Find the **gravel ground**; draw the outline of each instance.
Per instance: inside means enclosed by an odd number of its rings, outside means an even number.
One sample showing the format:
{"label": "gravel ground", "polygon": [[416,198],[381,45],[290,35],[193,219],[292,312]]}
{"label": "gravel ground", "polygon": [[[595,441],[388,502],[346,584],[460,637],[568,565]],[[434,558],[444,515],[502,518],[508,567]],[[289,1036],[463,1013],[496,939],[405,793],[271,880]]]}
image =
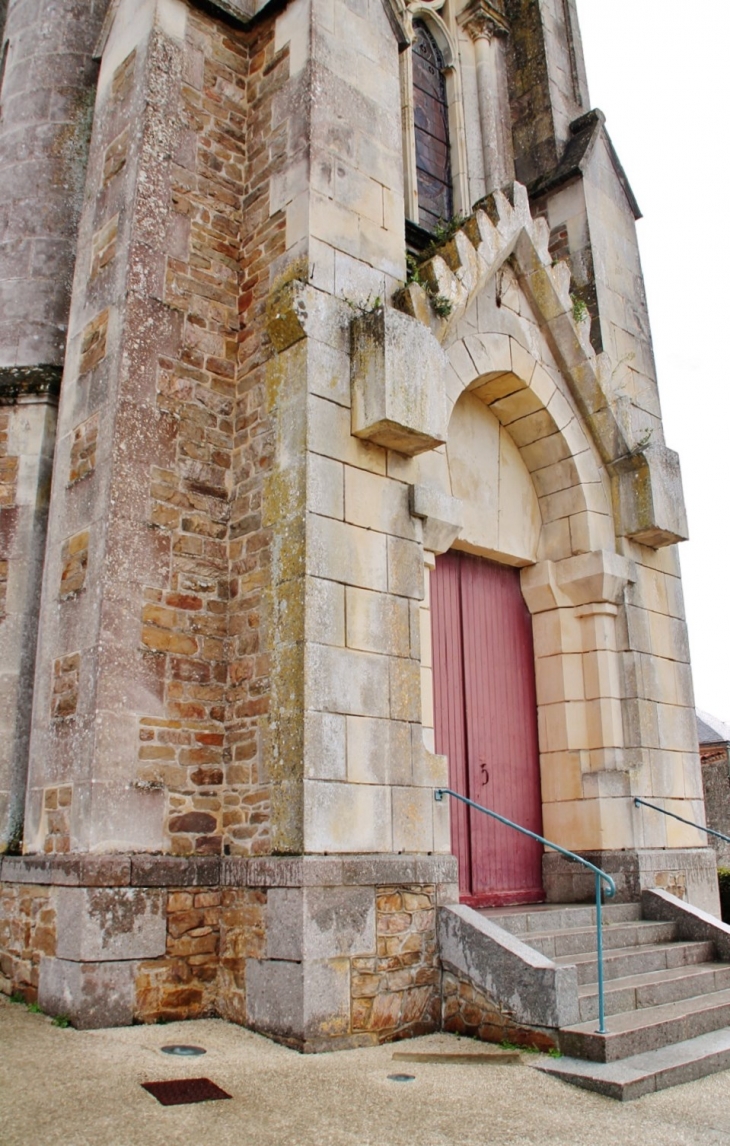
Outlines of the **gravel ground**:
{"label": "gravel ground", "polygon": [[[173,1146],[190,1143],[223,1146],[473,1146],[487,1143],[574,1146],[712,1146],[730,1143],[730,1075],[723,1073],[624,1104],[582,1091],[530,1069],[531,1055],[514,1065],[393,1062],[393,1050],[485,1050],[483,1045],[444,1034],[393,1045],[322,1055],[300,1055],[234,1025],[218,1020],[82,1032],[54,1027],[50,1019],[4,1000],[0,1000],[0,1146]],[[209,1078],[231,1094],[233,1099],[165,1108],[139,1086],[141,1082],[200,1076]],[[160,1052],[163,1045],[182,1042],[205,1046],[207,1055],[193,1059],[173,1058]],[[387,1078],[394,1072],[414,1074],[413,1081],[396,1082]]]}

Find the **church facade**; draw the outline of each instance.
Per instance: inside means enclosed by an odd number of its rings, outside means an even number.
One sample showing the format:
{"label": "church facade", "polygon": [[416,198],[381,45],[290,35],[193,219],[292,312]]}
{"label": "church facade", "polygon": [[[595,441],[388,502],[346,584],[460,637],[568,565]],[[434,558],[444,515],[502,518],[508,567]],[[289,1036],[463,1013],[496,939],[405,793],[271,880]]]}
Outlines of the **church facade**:
{"label": "church facade", "polygon": [[702,832],[633,803],[636,796],[702,824],[704,808],[677,546],[687,535],[678,458],[665,444],[635,230],[639,210],[600,113],[590,107],[574,0],[66,0],[9,0],[0,10],[0,320],[2,748],[0,752],[1,984],[84,1027],[218,1014],[309,1050],[366,1044],[447,1027],[453,992],[439,954],[438,912],[445,906],[584,901],[593,890],[575,865],[435,792],[446,786],[601,865],[627,902],[656,886],[718,914],[714,856]]}

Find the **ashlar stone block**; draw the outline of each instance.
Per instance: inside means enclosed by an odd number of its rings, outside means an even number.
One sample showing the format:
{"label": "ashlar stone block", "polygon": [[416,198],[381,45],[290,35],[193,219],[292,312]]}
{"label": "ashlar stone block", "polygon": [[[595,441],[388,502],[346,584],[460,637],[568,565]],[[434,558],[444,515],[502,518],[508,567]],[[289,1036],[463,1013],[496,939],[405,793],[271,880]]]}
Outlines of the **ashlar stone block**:
{"label": "ashlar stone block", "polygon": [[137,963],[128,961],[84,962],[44,957],[40,964],[38,999],[41,1010],[47,1014],[66,1016],[79,1030],[131,1025],[134,1012],[134,986]]}
{"label": "ashlar stone block", "polygon": [[377,655],[329,646],[311,644],[305,653],[308,696],[311,707],[328,712],[383,717],[389,715],[388,659]]}
{"label": "ashlar stone block", "polygon": [[268,959],[283,960],[293,962],[301,961],[303,954],[302,941],[303,889],[295,888],[270,888],[267,894],[266,917],[266,952]]}
{"label": "ashlar stone block", "polygon": [[413,457],[445,442],[447,434],[447,406],[445,396],[445,384],[448,359],[430,330],[413,318],[387,307],[380,307],[370,313],[358,316],[352,323],[352,434]]}
{"label": "ashlar stone block", "polygon": [[247,1024],[255,1030],[275,1033],[280,1037],[301,1038],[304,1034],[303,1025],[304,975],[302,962],[246,959],[246,996]]}
{"label": "ashlar stone block", "polygon": [[305,751],[304,770],[307,777],[313,779],[327,779],[344,780],[346,776],[346,725],[347,719],[344,715],[314,711],[305,713]]}
{"label": "ashlar stone block", "polygon": [[396,597],[386,593],[377,593],[348,586],[346,590],[346,627],[347,643],[349,647],[369,652],[392,653],[400,657],[408,657],[410,649],[410,639],[408,601],[404,598]]}
{"label": "ashlar stone block", "polygon": [[410,787],[406,788],[394,788],[392,794],[393,820],[393,847],[396,852],[431,852],[433,848],[433,815],[434,801],[432,792],[429,788]]}
{"label": "ashlar stone block", "polygon": [[59,960],[99,963],[152,958],[164,955],[166,946],[166,893],[163,889],[99,888],[60,887],[57,893],[58,930],[57,953]]}
{"label": "ashlar stone block", "polygon": [[349,887],[313,887],[304,889],[304,911],[303,918],[304,952],[307,959],[328,959],[374,953],[376,948],[375,915],[375,896],[373,887]]}
{"label": "ashlar stone block", "polygon": [[368,784],[411,783],[411,740],[410,725],[402,721],[349,716],[347,720],[347,777],[350,782]]}
{"label": "ashlar stone block", "polygon": [[392,848],[390,789],[385,785],[349,784],[304,780],[304,843],[306,852],[354,853],[390,852]]}

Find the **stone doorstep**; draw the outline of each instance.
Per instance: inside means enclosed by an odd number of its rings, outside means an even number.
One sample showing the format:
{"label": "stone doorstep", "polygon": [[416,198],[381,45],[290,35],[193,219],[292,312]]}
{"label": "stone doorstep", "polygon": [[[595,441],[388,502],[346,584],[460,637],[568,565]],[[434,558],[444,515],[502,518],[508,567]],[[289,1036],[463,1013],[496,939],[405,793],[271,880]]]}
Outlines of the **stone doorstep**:
{"label": "stone doorstep", "polygon": [[[650,971],[607,981],[605,985],[605,1008],[608,1015],[669,1003],[718,991],[730,989],[730,964],[717,962],[704,963],[665,970]],[[598,1000],[597,983],[591,982],[579,986],[578,993],[582,1021],[595,1020],[598,1014]]]}
{"label": "stone doorstep", "polygon": [[401,855],[281,856],[256,858],[204,856],[180,857],[144,854],[95,856],[73,855],[3,857],[0,878],[1,882],[43,885],[101,887],[155,887],[222,886],[231,887],[372,886],[396,884],[439,884],[453,887],[453,901],[457,899],[457,861],[452,855]]}
{"label": "stone doorstep", "polygon": [[[607,1034],[598,1034],[595,933],[587,907],[553,906],[541,910],[505,912],[501,920],[498,911],[484,912],[496,926],[505,925],[516,937],[548,957],[558,949],[555,965],[576,968],[581,1021],[560,1027],[558,1043],[566,1058],[529,1064],[573,1084],[620,1099],[629,1099],[730,1067],[730,963],[718,961],[718,953],[727,950],[730,930],[713,917],[660,891],[644,891],[640,911],[607,906],[604,931],[606,986]],[[675,926],[658,930],[647,926],[648,922],[671,923]]]}
{"label": "stone doorstep", "polygon": [[[670,944],[650,944],[628,948],[604,951],[604,976],[607,981],[644,972],[659,971],[669,968],[700,964],[715,959],[714,945],[708,941],[683,941]],[[576,966],[579,986],[596,982],[596,961],[595,952],[576,955],[561,956],[555,959],[556,965]]]}
{"label": "stone doorstep", "polygon": [[730,1025],[730,989],[639,1010],[612,1015],[607,1034],[601,1035],[595,1031],[595,1020],[560,1029],[560,1049],[570,1055],[579,1054],[592,1061],[611,1062],[656,1049]]}
{"label": "stone doorstep", "polygon": [[[524,907],[480,909],[479,913],[509,932],[523,938],[528,935],[554,929],[589,927],[595,928],[596,907],[589,905],[558,907],[554,903],[535,906],[531,906],[526,911]],[[640,921],[641,917],[641,905],[637,903],[607,903],[603,905],[602,916],[605,928],[620,922]]]}
{"label": "stone doorstep", "polygon": [[[618,923],[603,929],[603,941],[604,951],[639,947],[646,943],[657,944],[673,940],[676,936],[676,925],[670,922],[655,922],[638,921],[636,922]],[[524,941],[550,958],[557,958],[596,952],[596,932],[595,927],[567,929],[554,932],[530,933],[521,937]]]}
{"label": "stone doorstep", "polygon": [[609,1063],[597,1063],[569,1057],[528,1062],[530,1066],[574,1085],[623,1101],[630,1101],[647,1094],[697,1079],[730,1068],[730,1029],[725,1028],[661,1048]]}

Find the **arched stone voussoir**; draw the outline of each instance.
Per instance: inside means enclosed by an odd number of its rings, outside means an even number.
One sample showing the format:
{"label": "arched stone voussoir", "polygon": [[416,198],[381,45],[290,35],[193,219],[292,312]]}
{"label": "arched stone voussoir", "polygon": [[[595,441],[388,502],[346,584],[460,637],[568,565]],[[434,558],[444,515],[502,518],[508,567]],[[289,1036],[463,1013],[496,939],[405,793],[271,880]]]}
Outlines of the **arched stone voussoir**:
{"label": "arched stone voussoir", "polygon": [[[604,482],[587,430],[559,387],[554,376],[515,337],[501,333],[466,333],[448,348],[447,399],[449,418],[463,394],[479,400],[494,416],[520,455],[526,471],[530,474],[543,524],[552,524],[544,534],[539,550],[542,557],[562,558],[610,542],[612,514],[609,486]],[[564,517],[563,529],[556,522]]]}

